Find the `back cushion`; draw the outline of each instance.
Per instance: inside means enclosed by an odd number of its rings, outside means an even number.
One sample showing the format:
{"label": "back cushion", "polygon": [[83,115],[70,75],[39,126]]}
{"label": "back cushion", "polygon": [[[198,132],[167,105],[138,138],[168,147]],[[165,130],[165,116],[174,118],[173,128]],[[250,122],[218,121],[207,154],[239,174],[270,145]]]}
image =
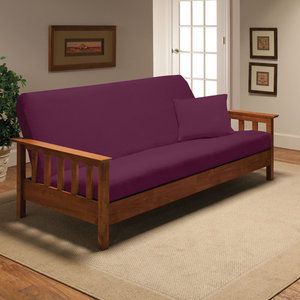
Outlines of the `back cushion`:
{"label": "back cushion", "polygon": [[99,85],[21,94],[17,106],[17,112],[24,137],[109,156],[115,158],[150,148],[172,143],[177,141],[178,130],[173,101],[174,98],[189,98],[194,97],[186,81],[181,76],[167,76]]}

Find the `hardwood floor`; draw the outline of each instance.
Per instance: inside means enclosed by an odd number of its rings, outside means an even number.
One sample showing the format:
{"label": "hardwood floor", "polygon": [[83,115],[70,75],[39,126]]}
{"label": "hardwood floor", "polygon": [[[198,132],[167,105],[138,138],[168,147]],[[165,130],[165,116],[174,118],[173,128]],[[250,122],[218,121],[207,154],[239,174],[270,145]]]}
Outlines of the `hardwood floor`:
{"label": "hardwood floor", "polygon": [[275,148],[275,160],[279,161],[284,162],[295,164],[300,164],[300,151],[283,149],[284,148]]}
{"label": "hardwood floor", "polygon": [[0,299],[6,300],[35,299],[51,299],[64,300],[68,299],[77,300],[86,300],[95,299],[82,293],[54,280],[53,280],[30,269],[14,262],[0,255]]}
{"label": "hardwood floor", "polygon": [[278,295],[273,298],[272,300],[300,300],[300,280],[299,280],[295,282],[295,283],[291,285]]}
{"label": "hardwood floor", "polygon": [[[0,255],[0,300],[39,299],[69,299],[80,300],[95,299],[87,295],[45,276],[38,273],[28,268],[10,260]],[[289,150],[280,148],[275,148],[275,158],[276,160],[300,165],[300,151]],[[273,300],[300,300],[300,279],[273,298]],[[0,193],[2,193],[16,188],[16,171],[15,167],[9,168],[7,179],[4,183],[0,183]],[[30,172],[29,167],[27,172]]]}

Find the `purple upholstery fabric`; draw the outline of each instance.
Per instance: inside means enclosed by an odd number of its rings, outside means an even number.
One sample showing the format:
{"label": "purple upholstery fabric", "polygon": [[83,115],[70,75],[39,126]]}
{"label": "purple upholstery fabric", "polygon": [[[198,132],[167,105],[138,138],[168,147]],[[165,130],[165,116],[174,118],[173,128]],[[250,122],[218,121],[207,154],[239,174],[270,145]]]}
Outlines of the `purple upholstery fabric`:
{"label": "purple upholstery fabric", "polygon": [[17,106],[17,112],[24,137],[109,156],[115,158],[151,148],[173,143],[177,141],[178,127],[173,102],[173,98],[191,98],[193,95],[186,81],[180,76],[167,76],[114,83],[39,92],[27,93],[20,95]]}
{"label": "purple upholstery fabric", "polygon": [[[228,163],[271,148],[271,135],[267,133],[254,131],[241,131],[227,136],[205,139],[201,139],[181,142],[150,149],[126,156],[111,160],[110,175],[110,200],[113,201],[175,180],[186,177],[205,170]],[[86,169],[82,167],[79,173],[80,182],[79,191],[81,195],[85,195],[85,179]],[[70,171],[66,171],[65,178],[66,190],[70,191],[71,179]],[[94,197],[97,198],[97,172],[94,172]],[[56,186],[57,177],[53,175],[52,180],[52,185]]]}
{"label": "purple upholstery fabric", "polygon": [[[24,137],[112,157],[116,158],[151,148],[173,143],[177,141],[178,128],[173,101],[174,98],[192,98],[193,94],[185,80],[180,76],[176,75],[136,80],[82,87],[27,93],[21,95],[18,100],[17,107],[17,114]],[[38,178],[42,176],[43,157],[39,155]],[[56,160],[52,159],[52,174],[56,174]],[[67,163],[68,169],[71,164]]]}
{"label": "purple upholstery fabric", "polygon": [[181,141],[202,138],[209,138],[227,135],[233,133],[231,126],[229,114],[228,114],[226,101],[227,99],[227,95],[218,95],[194,99],[175,99],[174,101],[177,118],[179,127],[178,140]]}

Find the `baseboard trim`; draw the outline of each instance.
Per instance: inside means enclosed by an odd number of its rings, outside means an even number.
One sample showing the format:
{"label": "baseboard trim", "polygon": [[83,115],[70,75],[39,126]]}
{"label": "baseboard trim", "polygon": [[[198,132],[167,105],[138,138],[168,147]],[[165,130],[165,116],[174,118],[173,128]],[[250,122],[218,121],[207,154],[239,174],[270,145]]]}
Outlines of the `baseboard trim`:
{"label": "baseboard trim", "polygon": [[279,133],[275,133],[275,141],[274,143],[276,147],[278,147],[296,150],[300,150],[300,135],[295,135]]}

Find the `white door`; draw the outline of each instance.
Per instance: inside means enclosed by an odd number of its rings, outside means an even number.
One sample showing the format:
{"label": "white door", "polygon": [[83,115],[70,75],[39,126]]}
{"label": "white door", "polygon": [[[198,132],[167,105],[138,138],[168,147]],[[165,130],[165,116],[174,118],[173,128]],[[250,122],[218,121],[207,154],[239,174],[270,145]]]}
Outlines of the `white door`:
{"label": "white door", "polygon": [[228,79],[229,69],[228,71],[229,50],[227,44],[229,44],[228,38],[229,26],[229,0],[173,0],[173,14],[172,19],[173,26],[172,53],[172,74],[180,74],[186,79],[194,93],[195,97],[214,95],[220,93],[229,93]]}

